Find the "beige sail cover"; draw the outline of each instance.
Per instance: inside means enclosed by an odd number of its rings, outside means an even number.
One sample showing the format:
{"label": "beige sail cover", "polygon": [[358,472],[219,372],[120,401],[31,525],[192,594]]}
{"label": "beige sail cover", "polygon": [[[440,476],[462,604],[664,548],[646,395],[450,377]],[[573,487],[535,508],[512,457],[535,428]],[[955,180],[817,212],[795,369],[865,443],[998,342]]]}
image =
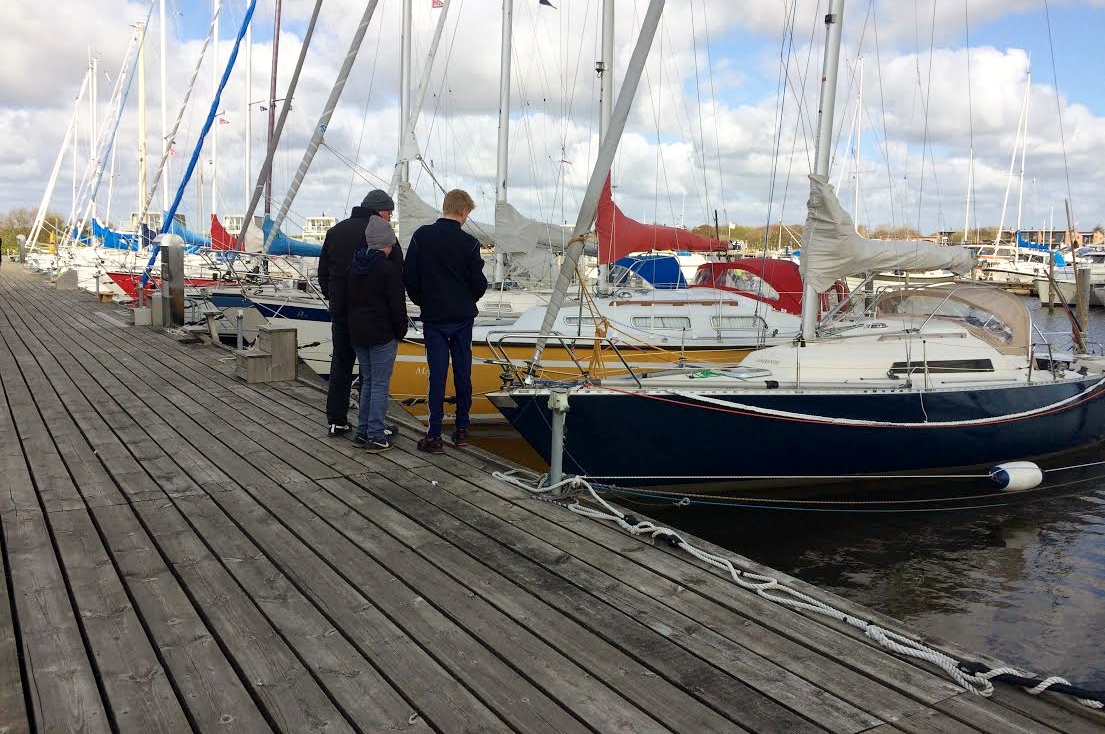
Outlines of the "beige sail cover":
{"label": "beige sail cover", "polygon": [[968,274],[975,264],[974,254],[968,248],[941,246],[924,240],[895,241],[864,238],[855,232],[854,222],[841,205],[825,175],[810,174],[811,186],[807,217],[803,234],[800,271],[805,282],[817,292],[825,292],[837,279],[869,271],[903,270],[908,271],[949,270],[959,275]]}
{"label": "beige sail cover", "polygon": [[531,219],[522,214],[508,202],[497,202],[495,212],[495,234],[497,247],[503,252],[513,255],[534,253],[539,247],[552,248],[561,252],[570,234],[564,228]]}
{"label": "beige sail cover", "polygon": [[[408,247],[412,235],[421,226],[433,223],[442,216],[441,210],[423,201],[409,183],[401,182],[398,187],[398,212],[397,235],[404,249]],[[489,248],[494,245],[494,226],[480,223],[470,217],[463,227],[465,231],[474,236],[480,241],[481,247]]]}

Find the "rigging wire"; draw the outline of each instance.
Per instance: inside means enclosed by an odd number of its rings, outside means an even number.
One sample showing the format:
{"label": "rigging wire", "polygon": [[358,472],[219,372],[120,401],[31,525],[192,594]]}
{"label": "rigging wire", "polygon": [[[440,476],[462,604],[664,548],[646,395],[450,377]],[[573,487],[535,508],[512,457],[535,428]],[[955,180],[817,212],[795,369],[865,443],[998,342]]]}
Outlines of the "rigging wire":
{"label": "rigging wire", "polygon": [[[1057,67],[1054,49],[1054,39],[1051,24],[1049,0],[1044,0],[1044,7],[1048,33],[1049,52],[1052,66],[1053,85],[1057,110],[1057,121],[1059,130],[1060,144],[1062,152],[1067,201],[1072,203],[1072,192],[1062,113],[1062,105],[1060,96],[1058,92],[1059,88]],[[1068,222],[1068,228],[1074,228],[1074,221]],[[1073,208],[1073,203],[1069,206]]]}

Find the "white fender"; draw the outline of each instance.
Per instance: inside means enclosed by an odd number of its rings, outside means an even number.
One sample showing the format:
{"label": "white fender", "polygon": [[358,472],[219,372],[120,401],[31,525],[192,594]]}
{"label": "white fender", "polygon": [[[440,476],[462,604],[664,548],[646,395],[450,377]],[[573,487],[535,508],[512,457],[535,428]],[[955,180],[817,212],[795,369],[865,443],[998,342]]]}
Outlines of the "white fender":
{"label": "white fender", "polygon": [[1035,463],[1027,461],[1014,461],[993,467],[988,474],[991,482],[996,488],[1007,491],[1021,491],[1034,488],[1041,484],[1043,479],[1042,471]]}

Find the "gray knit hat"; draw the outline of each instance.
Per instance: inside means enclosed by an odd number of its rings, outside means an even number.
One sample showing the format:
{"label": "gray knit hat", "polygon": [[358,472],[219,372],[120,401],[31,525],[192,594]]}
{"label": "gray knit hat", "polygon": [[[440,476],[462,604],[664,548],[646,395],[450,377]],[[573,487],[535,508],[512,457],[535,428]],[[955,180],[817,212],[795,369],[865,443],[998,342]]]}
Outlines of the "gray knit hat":
{"label": "gray knit hat", "polygon": [[394,211],[395,207],[394,201],[385,191],[377,189],[369,192],[361,203],[361,207],[377,211]]}
{"label": "gray knit hat", "polygon": [[365,238],[368,249],[382,249],[396,244],[396,236],[394,230],[385,220],[378,216],[371,216],[365,230]]}

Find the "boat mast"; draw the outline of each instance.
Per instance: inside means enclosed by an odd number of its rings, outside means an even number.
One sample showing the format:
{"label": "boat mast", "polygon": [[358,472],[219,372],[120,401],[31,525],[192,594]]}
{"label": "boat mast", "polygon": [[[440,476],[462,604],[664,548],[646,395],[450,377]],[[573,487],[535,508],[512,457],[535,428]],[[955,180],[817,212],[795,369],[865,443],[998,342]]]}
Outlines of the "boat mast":
{"label": "boat mast", "polygon": [[[502,13],[499,104],[496,181],[496,206],[507,203],[508,140],[509,136],[512,38],[513,0],[503,0]],[[499,242],[496,247],[494,256],[493,282],[498,283],[504,282],[506,256]]]}
{"label": "boat mast", "polygon": [[1017,232],[1020,233],[1023,200],[1025,161],[1025,156],[1027,148],[1027,138],[1029,103],[1029,98],[1031,86],[1031,70],[1029,69],[1027,74],[1027,78],[1024,102],[1024,118],[1023,123],[1021,156],[1019,178],[1018,208],[1017,211]]}
{"label": "boat mast", "polygon": [[[251,163],[252,122],[252,42],[253,36],[251,23],[246,34],[246,52],[245,89],[243,109],[244,129],[244,195],[243,200],[248,202],[252,188]],[[244,221],[238,235],[240,236],[244,230]]]}
{"label": "boat mast", "polygon": [[60,169],[63,162],[76,128],[84,95],[88,89],[92,71],[91,66],[86,72],[76,99],[74,110],[54,164],[48,183],[27,239],[27,246],[33,249],[37,247],[38,241],[45,219],[50,200],[60,173]]}
{"label": "boat mast", "polygon": [[[210,189],[211,202],[210,211],[211,216],[215,216],[217,209],[217,180],[216,176],[217,166],[219,128],[222,120],[222,110],[216,112],[218,118],[212,131],[211,140],[211,166]],[[217,22],[214,27],[212,50],[211,75],[212,95],[217,94],[219,86],[218,49],[219,33]],[[212,0],[212,10],[213,16],[221,0]]]}
{"label": "boat mast", "polygon": [[[1013,180],[1014,172],[1019,146],[1023,145],[1022,138],[1022,128],[1026,122],[1027,108],[1030,85],[1030,71],[1029,74],[1029,83],[1026,85],[1018,120],[1018,126],[1012,150],[1004,198],[999,223],[999,227],[995,243],[995,247],[1001,244],[1004,232],[1004,228],[1008,199]],[[1019,261],[1019,240],[1015,235],[1014,240],[1014,261]],[[1016,228],[1017,233],[1020,229],[1020,202],[1019,200]],[[1023,196],[1023,154],[1022,157],[1021,180],[1021,193]]]}
{"label": "boat mast", "polygon": [[861,55],[857,60],[858,66],[858,83],[855,140],[855,176],[853,194],[853,210],[854,228],[858,235],[860,195],[861,141],[863,120],[862,116],[863,94],[863,59]]}
{"label": "boat mast", "polygon": [[[268,108],[267,137],[267,149],[272,150],[275,130],[276,112],[275,108],[276,102],[277,65],[279,40],[281,21],[281,0],[275,0],[275,11],[272,59],[271,63]],[[265,171],[263,188],[264,206],[263,211],[266,218],[271,214],[271,168]],[[249,225],[253,207],[251,207],[243,224],[242,235]]]}
{"label": "boat mast", "polygon": [[[829,13],[825,15],[826,41],[818,117],[818,135],[816,143],[815,174],[828,177],[832,142],[832,123],[834,114],[842,28],[844,0],[831,0]],[[802,339],[807,340],[815,338],[818,314],[819,295],[808,282],[804,287],[802,306]],[[809,252],[812,232],[803,232],[803,256]]]}
{"label": "boat mast", "polygon": [[[98,60],[95,56],[91,56],[90,62],[91,86],[89,100],[90,126],[90,160],[95,162],[97,156],[98,120],[98,110],[97,106],[98,96]],[[95,217],[96,213],[95,202],[92,202],[92,216]]]}
{"label": "boat mast", "polygon": [[664,7],[665,0],[650,0],[635,47],[631,56],[617,101],[614,106],[606,136],[601,142],[596,160],[569,243],[566,247],[557,280],[550,298],[535,347],[534,355],[527,370],[526,382],[532,381],[547,341],[576,271],[578,262],[583,250],[583,236],[590,230],[596,214],[599,198],[612,164]]}
{"label": "boat mast", "polygon": [[[139,109],[138,122],[138,169],[139,178],[138,205],[137,212],[141,213],[146,211],[148,199],[147,189],[148,155],[148,141],[146,111],[147,106],[145,72],[145,37],[146,29],[143,25],[138,58],[138,105]],[[135,232],[141,232],[141,220],[133,223]]]}
{"label": "boat mast", "polygon": [[361,19],[355,31],[337,78],[305,151],[300,165],[295,174],[266,239],[263,249],[266,253],[274,240],[292,204],[320,146],[348,79],[379,0],[369,0]]}
{"label": "boat mast", "polygon": [[[413,31],[413,0],[403,0],[401,26],[400,73],[400,130],[401,140],[405,140],[405,136],[410,129],[411,119],[411,107],[410,103],[411,83],[412,48],[411,36]],[[409,183],[409,162],[405,156],[401,156],[399,164],[399,180],[403,183]]]}
{"label": "boat mast", "polygon": [[[599,134],[600,145],[604,138],[610,123],[613,104],[613,54],[614,4],[613,0],[604,0],[602,8],[600,59],[596,66],[596,72],[599,78],[600,101]],[[600,263],[598,269],[598,289],[600,293],[605,292],[609,279],[609,263]]]}
{"label": "boat mast", "polygon": [[[169,143],[168,134],[167,99],[168,95],[167,76],[167,57],[168,45],[166,27],[166,4],[169,0],[161,0],[159,11],[159,25],[161,44],[160,64],[161,116],[161,124],[162,142],[161,149],[162,159],[167,161],[164,165],[168,166],[167,157]],[[167,210],[170,204],[168,186],[162,188],[162,204],[163,210]]]}

